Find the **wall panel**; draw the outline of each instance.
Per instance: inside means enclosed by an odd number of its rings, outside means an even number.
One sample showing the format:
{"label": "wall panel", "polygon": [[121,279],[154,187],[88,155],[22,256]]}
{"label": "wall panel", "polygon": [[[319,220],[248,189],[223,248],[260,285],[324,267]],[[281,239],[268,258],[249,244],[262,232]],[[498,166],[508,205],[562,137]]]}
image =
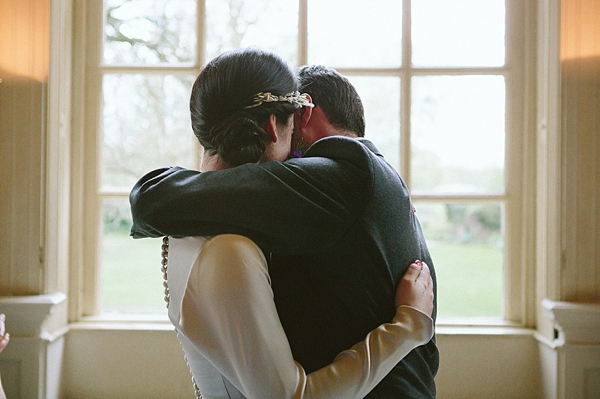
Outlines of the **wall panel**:
{"label": "wall panel", "polygon": [[600,3],[596,0],[564,0],[562,4],[561,19],[562,113],[564,164],[564,183],[563,190],[565,199],[564,220],[564,250],[562,280],[564,300],[575,302],[600,302]]}
{"label": "wall panel", "polygon": [[0,246],[0,295],[17,295],[38,294],[42,291],[44,206],[43,201],[46,101],[49,61],[49,2],[45,0],[0,0],[0,77],[3,81],[0,85],[0,235],[2,239]]}

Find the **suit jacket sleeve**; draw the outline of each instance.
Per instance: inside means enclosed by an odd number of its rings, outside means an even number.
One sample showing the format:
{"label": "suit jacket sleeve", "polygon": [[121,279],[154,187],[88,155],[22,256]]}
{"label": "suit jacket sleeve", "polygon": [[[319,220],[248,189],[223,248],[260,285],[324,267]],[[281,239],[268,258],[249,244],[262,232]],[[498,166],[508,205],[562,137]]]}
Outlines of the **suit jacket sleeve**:
{"label": "suit jacket sleeve", "polygon": [[248,164],[225,170],[201,173],[176,167],[159,169],[144,176],[133,188],[130,197],[133,220],[132,235],[135,239],[145,237],[214,235],[229,233],[241,234],[252,239],[266,251],[287,254],[317,252],[325,250],[341,238],[362,210],[372,189],[372,167],[367,148],[355,140],[338,137],[332,137],[319,141],[308,150],[304,158],[283,162],[268,162],[260,165]]}

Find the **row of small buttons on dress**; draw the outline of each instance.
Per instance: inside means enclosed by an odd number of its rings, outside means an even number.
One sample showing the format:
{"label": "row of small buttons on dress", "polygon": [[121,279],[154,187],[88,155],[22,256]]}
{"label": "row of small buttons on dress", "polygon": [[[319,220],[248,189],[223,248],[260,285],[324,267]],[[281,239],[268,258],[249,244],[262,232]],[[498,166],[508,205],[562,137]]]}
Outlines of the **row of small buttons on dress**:
{"label": "row of small buttons on dress", "polygon": [[[168,284],[168,277],[167,273],[168,265],[168,261],[169,237],[163,237],[163,240],[161,256],[161,271],[163,274],[164,298],[168,310],[170,301],[170,296]],[[193,384],[195,396],[198,399],[202,399],[201,393],[197,385],[193,375],[191,379]],[[183,352],[185,361],[191,374],[191,369],[189,363],[182,346],[180,337],[177,331],[176,333],[177,337]]]}

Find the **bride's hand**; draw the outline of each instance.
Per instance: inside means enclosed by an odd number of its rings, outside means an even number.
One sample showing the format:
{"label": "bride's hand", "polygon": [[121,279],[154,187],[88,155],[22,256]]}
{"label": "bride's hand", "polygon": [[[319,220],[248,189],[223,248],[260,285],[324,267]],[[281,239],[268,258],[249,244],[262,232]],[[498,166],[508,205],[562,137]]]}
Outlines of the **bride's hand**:
{"label": "bride's hand", "polygon": [[431,277],[428,265],[418,260],[411,264],[399,283],[396,293],[395,301],[396,307],[403,305],[410,306],[419,310],[428,315],[432,315],[434,294],[433,291],[433,281]]}

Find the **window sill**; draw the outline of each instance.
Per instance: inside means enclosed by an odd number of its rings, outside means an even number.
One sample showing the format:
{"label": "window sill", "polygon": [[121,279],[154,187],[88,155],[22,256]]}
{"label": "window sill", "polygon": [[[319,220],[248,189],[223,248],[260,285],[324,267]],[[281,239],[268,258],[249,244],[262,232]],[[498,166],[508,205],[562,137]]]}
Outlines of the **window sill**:
{"label": "window sill", "polygon": [[68,327],[72,330],[121,330],[172,331],[173,327],[166,314],[160,313],[141,314],[123,313],[105,313],[95,316],[85,316],[79,321],[71,323]]}
{"label": "window sill", "polygon": [[518,326],[460,326],[438,325],[436,327],[436,336],[458,336],[462,335],[467,336],[529,336],[533,337],[536,332],[535,329]]}
{"label": "window sill", "polygon": [[519,323],[505,320],[498,318],[438,318],[436,322],[436,334],[439,335],[532,335],[536,332],[535,328],[528,328]]}
{"label": "window sill", "polygon": [[[140,331],[172,331],[173,327],[165,314],[158,314],[149,315],[119,314],[114,314],[105,314],[97,316],[88,316],[77,322],[72,323],[68,326],[72,330],[101,330],[105,331],[114,330],[125,331],[123,330]],[[500,319],[487,319],[483,318],[457,319],[440,319],[436,324],[436,334],[439,336],[455,336],[464,335],[468,336],[487,335],[504,335],[509,336],[528,335],[533,337],[536,331],[535,329],[523,327],[517,323],[505,321]]]}

